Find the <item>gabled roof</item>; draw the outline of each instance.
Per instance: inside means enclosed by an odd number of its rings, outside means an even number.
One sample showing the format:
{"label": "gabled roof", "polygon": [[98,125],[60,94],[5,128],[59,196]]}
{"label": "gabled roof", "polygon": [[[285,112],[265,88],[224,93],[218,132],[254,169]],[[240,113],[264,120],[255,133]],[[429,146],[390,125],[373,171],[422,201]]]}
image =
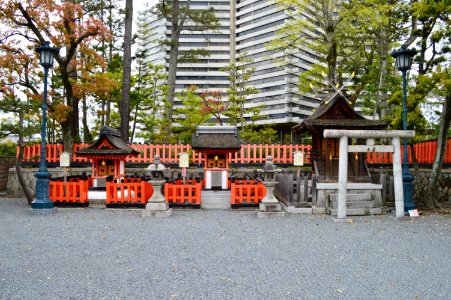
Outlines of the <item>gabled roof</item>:
{"label": "gabled roof", "polygon": [[226,149],[236,150],[240,149],[242,142],[238,136],[236,127],[232,126],[198,126],[195,133],[192,138],[191,147],[195,150],[207,150],[212,149],[217,150],[221,149],[228,150]]}
{"label": "gabled roof", "polygon": [[127,155],[135,156],[139,155],[140,152],[132,148],[126,143],[122,140],[120,132],[117,131],[106,126],[104,126],[100,131],[99,139],[87,147],[80,150],[76,151],[77,155],[84,156],[93,156],[112,155],[129,156]]}
{"label": "gabled roof", "polygon": [[340,95],[338,95],[328,102],[326,100],[317,107],[314,113],[299,124],[293,127],[292,130],[297,132],[321,130],[326,129],[383,129],[387,127],[387,124],[382,121],[367,119],[355,111],[349,104],[345,97]]}

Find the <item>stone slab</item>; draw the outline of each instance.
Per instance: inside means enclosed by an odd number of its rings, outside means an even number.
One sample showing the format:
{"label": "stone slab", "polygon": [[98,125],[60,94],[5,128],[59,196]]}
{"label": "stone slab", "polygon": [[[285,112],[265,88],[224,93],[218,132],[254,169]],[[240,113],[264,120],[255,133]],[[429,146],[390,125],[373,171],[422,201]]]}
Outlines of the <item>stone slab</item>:
{"label": "stone slab", "polygon": [[142,213],[142,217],[145,218],[164,218],[172,216],[173,211],[171,207],[170,209],[162,211],[148,210],[143,210]]}
{"label": "stone slab", "polygon": [[202,191],[201,198],[201,208],[204,209],[219,209],[226,210],[231,209],[231,205],[230,201],[231,195],[230,191]]}
{"label": "stone slab", "polygon": [[286,216],[286,212],[282,211],[278,212],[269,212],[257,211],[257,218],[277,218],[284,217]]}
{"label": "stone slab", "polygon": [[369,211],[370,215],[377,215],[382,214],[382,208],[369,208]]}
{"label": "stone slab", "polygon": [[[375,205],[374,201],[347,201],[346,204],[347,209],[369,208],[374,208],[375,206]],[[334,209],[338,208],[338,202],[334,201],[335,202],[330,202],[330,208]]]}
{"label": "stone slab", "polygon": [[[382,184],[362,183],[348,183],[347,185],[347,189],[350,190],[354,189],[361,190],[367,190],[378,189],[382,190]],[[322,189],[331,190],[338,190],[338,183],[318,183],[317,185],[317,189],[324,190]]]}
{"label": "stone slab", "polygon": [[335,217],[334,222],[341,223],[351,223],[354,221],[350,218],[344,218],[342,219],[336,218]]}
{"label": "stone slab", "polygon": [[[379,208],[375,208],[375,209],[370,211],[370,209],[368,208],[356,208],[354,209],[346,209],[346,215],[349,216],[361,216],[377,214],[381,214],[382,212],[383,211]],[[336,216],[338,211],[337,209],[327,208],[327,213],[333,216]]]}
{"label": "stone slab", "polygon": [[[346,194],[346,200],[350,202],[355,201],[371,201],[372,199],[372,195],[369,193],[357,193],[355,194]],[[331,200],[329,201],[337,202],[338,200],[338,194],[330,194],[329,198]]]}
{"label": "stone slab", "polygon": [[311,214],[313,213],[313,209],[310,207],[296,207],[292,205],[287,206],[286,204],[281,202],[281,206],[284,211],[288,213],[297,214]]}
{"label": "stone slab", "polygon": [[322,207],[312,207],[312,213],[315,214],[326,214],[327,210],[326,212],[326,208]]}

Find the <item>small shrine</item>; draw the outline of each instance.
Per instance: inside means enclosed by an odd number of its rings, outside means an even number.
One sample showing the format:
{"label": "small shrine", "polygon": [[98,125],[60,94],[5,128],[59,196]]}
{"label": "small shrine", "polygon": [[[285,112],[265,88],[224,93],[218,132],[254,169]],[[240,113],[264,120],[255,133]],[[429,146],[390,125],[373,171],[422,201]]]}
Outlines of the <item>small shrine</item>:
{"label": "small shrine", "polygon": [[[355,111],[350,105],[345,97],[341,94],[338,94],[331,99],[325,99],[316,109],[312,115],[307,118],[301,123],[293,127],[292,130],[297,133],[308,132],[312,134],[312,149],[310,154],[313,165],[313,173],[319,174],[319,180],[324,182],[329,180],[336,181],[338,176],[339,140],[324,138],[323,133],[325,129],[367,130],[379,130],[384,129],[388,126],[383,121],[367,119]],[[365,165],[364,158],[365,153],[357,153],[349,156],[349,181],[370,181]]]}
{"label": "small shrine", "polygon": [[77,155],[91,159],[92,165],[92,171],[91,176],[93,180],[93,188],[105,188],[106,181],[111,179],[118,182],[125,177],[125,161],[128,156],[138,156],[139,152],[129,146],[122,140],[120,132],[105,126],[100,130],[100,134],[97,141],[87,147],[80,150],[76,151]]}
{"label": "small shrine", "polygon": [[210,189],[223,190],[228,189],[228,171],[229,163],[228,159],[229,153],[234,153],[240,150],[242,143],[238,136],[237,128],[233,126],[198,126],[195,133],[192,138],[191,146],[193,150],[203,154],[204,168],[205,189]]}

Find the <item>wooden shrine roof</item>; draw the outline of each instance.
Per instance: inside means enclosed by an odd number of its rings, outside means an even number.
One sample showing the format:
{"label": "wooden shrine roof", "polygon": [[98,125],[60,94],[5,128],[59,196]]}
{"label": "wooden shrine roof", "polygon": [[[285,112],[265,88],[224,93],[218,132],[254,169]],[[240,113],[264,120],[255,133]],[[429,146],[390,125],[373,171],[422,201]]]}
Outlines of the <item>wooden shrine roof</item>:
{"label": "wooden shrine roof", "polygon": [[237,150],[241,148],[242,142],[238,136],[236,127],[232,126],[198,126],[195,133],[192,138],[191,147],[195,150]]}
{"label": "wooden shrine roof", "polygon": [[87,147],[76,151],[77,155],[84,156],[90,156],[88,157],[97,156],[138,156],[140,152],[132,148],[126,143],[122,140],[120,132],[105,126],[100,130],[100,134],[98,140],[91,144]]}
{"label": "wooden shrine roof", "polygon": [[292,130],[296,132],[311,131],[321,131],[325,129],[360,129],[364,130],[377,129],[383,129],[388,126],[385,122],[378,120],[373,120],[367,119],[355,111],[349,104],[345,97],[340,95],[338,95],[329,101],[323,101],[316,109],[314,113],[299,124],[293,127]]}

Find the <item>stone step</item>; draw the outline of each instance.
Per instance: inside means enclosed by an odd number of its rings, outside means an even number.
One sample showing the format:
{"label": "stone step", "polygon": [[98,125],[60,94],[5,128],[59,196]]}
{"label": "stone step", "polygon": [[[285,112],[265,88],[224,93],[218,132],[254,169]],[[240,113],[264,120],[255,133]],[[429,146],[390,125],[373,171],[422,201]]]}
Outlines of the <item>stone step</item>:
{"label": "stone step", "polygon": [[[373,208],[375,207],[375,203],[371,198],[371,194],[365,193],[359,193],[357,194],[347,194],[346,196],[346,200],[347,208],[357,209],[362,208]],[[330,208],[335,209],[338,207],[338,194],[331,194],[329,198],[330,200]]]}
{"label": "stone step", "polygon": [[5,191],[0,191],[0,198],[5,198],[7,194],[7,192]]}
{"label": "stone step", "polygon": [[222,190],[220,191],[212,191],[208,190],[206,191],[202,191],[201,196],[201,208],[204,209],[222,209],[226,210],[231,208],[231,204],[230,202],[231,196],[231,192]]}
{"label": "stone step", "polygon": [[[349,216],[356,216],[373,215],[377,215],[382,214],[382,209],[380,208],[356,208],[352,209],[346,209],[346,215]],[[329,208],[327,208],[326,212],[332,216],[337,216],[337,209]]]}
{"label": "stone step", "polygon": [[[347,200],[346,202],[346,206],[348,209],[369,208],[374,208],[375,206],[375,205],[374,201],[351,201]],[[330,208],[334,209],[338,208],[338,202],[336,201],[331,201],[330,204]]]}
{"label": "stone step", "polygon": [[[346,196],[347,201],[371,201],[371,194],[369,193],[347,193]],[[332,201],[334,202],[338,201],[338,194],[330,194],[330,196],[329,198],[332,203]]]}

